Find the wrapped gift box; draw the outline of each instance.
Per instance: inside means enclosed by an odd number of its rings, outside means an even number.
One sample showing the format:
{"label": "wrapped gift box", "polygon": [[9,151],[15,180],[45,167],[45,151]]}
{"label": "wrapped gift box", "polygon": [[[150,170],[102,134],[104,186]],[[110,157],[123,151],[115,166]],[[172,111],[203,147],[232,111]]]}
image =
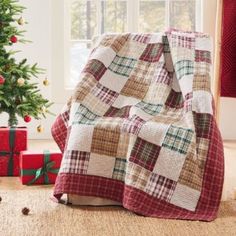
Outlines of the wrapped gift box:
{"label": "wrapped gift box", "polygon": [[23,150],[27,150],[27,128],[25,127],[0,127],[0,176],[19,176],[19,156],[21,151]]}
{"label": "wrapped gift box", "polygon": [[62,153],[58,151],[51,151],[46,150],[46,151],[39,152],[29,151],[22,151],[20,155],[20,177],[22,184],[28,185],[35,184],[54,184],[59,170],[62,158]]}

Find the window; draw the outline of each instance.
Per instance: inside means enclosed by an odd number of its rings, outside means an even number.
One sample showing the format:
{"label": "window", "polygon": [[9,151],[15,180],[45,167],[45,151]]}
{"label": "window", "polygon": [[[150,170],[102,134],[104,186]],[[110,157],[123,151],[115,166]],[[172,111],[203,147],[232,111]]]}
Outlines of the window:
{"label": "window", "polygon": [[69,59],[70,63],[69,67],[70,73],[68,74],[70,79],[66,79],[66,87],[71,88],[75,86],[79,79],[79,75],[85,64],[92,45],[92,39],[96,36],[109,32],[113,32],[120,33],[129,31],[130,32],[154,32],[163,31],[168,28],[171,27],[187,30],[195,30],[200,31],[202,18],[201,15],[201,0],[69,0],[69,13],[70,11],[69,21],[70,35],[68,44],[70,52]]}

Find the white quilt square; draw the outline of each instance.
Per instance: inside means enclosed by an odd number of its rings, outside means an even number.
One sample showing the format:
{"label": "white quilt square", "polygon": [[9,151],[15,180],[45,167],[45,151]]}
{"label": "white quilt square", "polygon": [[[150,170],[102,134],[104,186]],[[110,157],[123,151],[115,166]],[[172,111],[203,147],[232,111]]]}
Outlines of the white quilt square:
{"label": "white quilt square", "polygon": [[200,195],[200,191],[198,191],[196,190],[181,184],[177,183],[177,185],[175,189],[172,197],[170,203],[171,203],[182,208],[192,211],[195,211]]}
{"label": "white quilt square", "polygon": [[123,95],[119,95],[115,101],[112,106],[116,107],[117,108],[122,108],[122,107],[135,105],[141,101],[142,100],[132,97],[128,97]]}
{"label": "white quilt square", "polygon": [[179,81],[178,79],[180,87],[183,95],[184,98],[185,96],[185,95],[191,92],[192,92],[193,84],[193,80],[194,76],[192,75],[187,75],[183,76]]}
{"label": "white quilt square", "polygon": [[104,177],[111,178],[113,174],[113,170],[115,165],[115,158],[109,156],[92,153],[91,153],[90,157],[89,164],[87,172],[88,175],[93,175],[100,176]]}
{"label": "white quilt square", "polygon": [[142,127],[140,131],[138,136],[147,141],[158,145],[160,146],[162,144],[165,137],[167,131],[169,127],[169,125],[164,124],[151,121],[147,121]]}
{"label": "white quilt square", "polygon": [[162,147],[156,162],[153,172],[163,176],[169,179],[176,181],[178,181],[180,175],[186,156],[177,152]]}
{"label": "white quilt square", "polygon": [[116,55],[116,53],[111,49],[113,48],[107,47],[100,47],[96,49],[94,53],[90,56],[90,59],[96,59],[102,62],[105,66],[106,67],[108,67],[111,63],[115,57]]}
{"label": "white quilt square", "polygon": [[195,49],[198,50],[208,51],[212,51],[212,40],[209,38],[204,38],[196,37],[195,45]]}
{"label": "white quilt square", "polygon": [[106,71],[102,77],[99,81],[102,85],[114,91],[119,93],[121,91],[128,79],[128,77],[120,75],[111,71],[112,70],[106,70]]}
{"label": "white quilt square", "polygon": [[91,151],[91,147],[93,134],[94,129],[93,126],[89,125],[85,125],[77,124],[72,126],[68,142],[67,149],[68,150],[77,150],[86,152],[90,152]]}
{"label": "white quilt square", "polygon": [[204,113],[213,114],[212,103],[212,95],[207,91],[194,91],[193,93],[192,110],[198,113]]}
{"label": "white quilt square", "polygon": [[153,117],[153,116],[147,113],[141,109],[137,107],[133,106],[132,106],[130,110],[129,116],[131,117],[135,115],[146,121],[152,119]]}

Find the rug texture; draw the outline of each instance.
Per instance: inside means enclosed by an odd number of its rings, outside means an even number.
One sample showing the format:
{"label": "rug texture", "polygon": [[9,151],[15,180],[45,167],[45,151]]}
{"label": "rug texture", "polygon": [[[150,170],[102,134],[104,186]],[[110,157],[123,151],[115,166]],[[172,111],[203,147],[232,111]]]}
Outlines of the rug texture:
{"label": "rug texture", "polygon": [[52,133],[56,141],[64,153],[62,163],[55,187],[54,195],[58,200],[64,193],[100,197],[122,203],[125,208],[142,215],[166,218],[174,218],[211,221],[216,218],[222,190],[224,169],[223,146],[220,134],[214,118],[213,98],[210,90],[211,72],[211,40],[207,35],[199,33],[184,32],[173,30],[169,32],[157,34],[136,34],[104,35],[99,43],[92,52],[82,74],[73,96],[56,120],[52,128]]}
{"label": "rug texture", "polygon": [[[0,235],[5,236],[69,236],[73,235],[86,236],[153,236],[157,235],[160,236],[206,236],[204,235],[213,236],[223,235],[231,236],[235,235],[236,229],[236,202],[222,202],[221,204],[218,218],[213,222],[186,221],[178,220],[171,220],[152,218],[139,216],[128,211],[121,207],[78,207],[66,206],[61,204],[57,204],[50,200],[52,189],[43,187],[27,187],[27,190],[4,190],[0,189],[0,195],[2,198],[0,205]],[[27,216],[22,215],[21,210],[24,206],[30,208],[30,214]]]}

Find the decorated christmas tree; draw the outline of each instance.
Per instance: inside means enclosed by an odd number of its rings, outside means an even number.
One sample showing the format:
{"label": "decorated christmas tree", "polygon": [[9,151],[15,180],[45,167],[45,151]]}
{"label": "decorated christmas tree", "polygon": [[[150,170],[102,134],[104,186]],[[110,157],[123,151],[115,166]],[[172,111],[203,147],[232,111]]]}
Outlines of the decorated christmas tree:
{"label": "decorated christmas tree", "polygon": [[[18,117],[22,117],[26,123],[31,121],[31,117],[38,119],[45,118],[47,113],[49,113],[48,108],[51,104],[48,99],[44,98],[40,93],[38,85],[32,77],[42,77],[44,70],[39,68],[37,64],[30,65],[27,61],[27,59],[18,60],[14,57],[17,52],[12,49],[12,44],[23,43],[27,43],[30,41],[25,40],[23,36],[25,32],[22,28],[26,23],[22,15],[24,8],[23,6],[19,5],[18,0],[0,0],[0,114],[4,112],[8,113],[9,117],[8,122],[9,126],[16,126],[18,123]],[[48,84],[48,80],[44,78],[43,83],[46,87]]]}

